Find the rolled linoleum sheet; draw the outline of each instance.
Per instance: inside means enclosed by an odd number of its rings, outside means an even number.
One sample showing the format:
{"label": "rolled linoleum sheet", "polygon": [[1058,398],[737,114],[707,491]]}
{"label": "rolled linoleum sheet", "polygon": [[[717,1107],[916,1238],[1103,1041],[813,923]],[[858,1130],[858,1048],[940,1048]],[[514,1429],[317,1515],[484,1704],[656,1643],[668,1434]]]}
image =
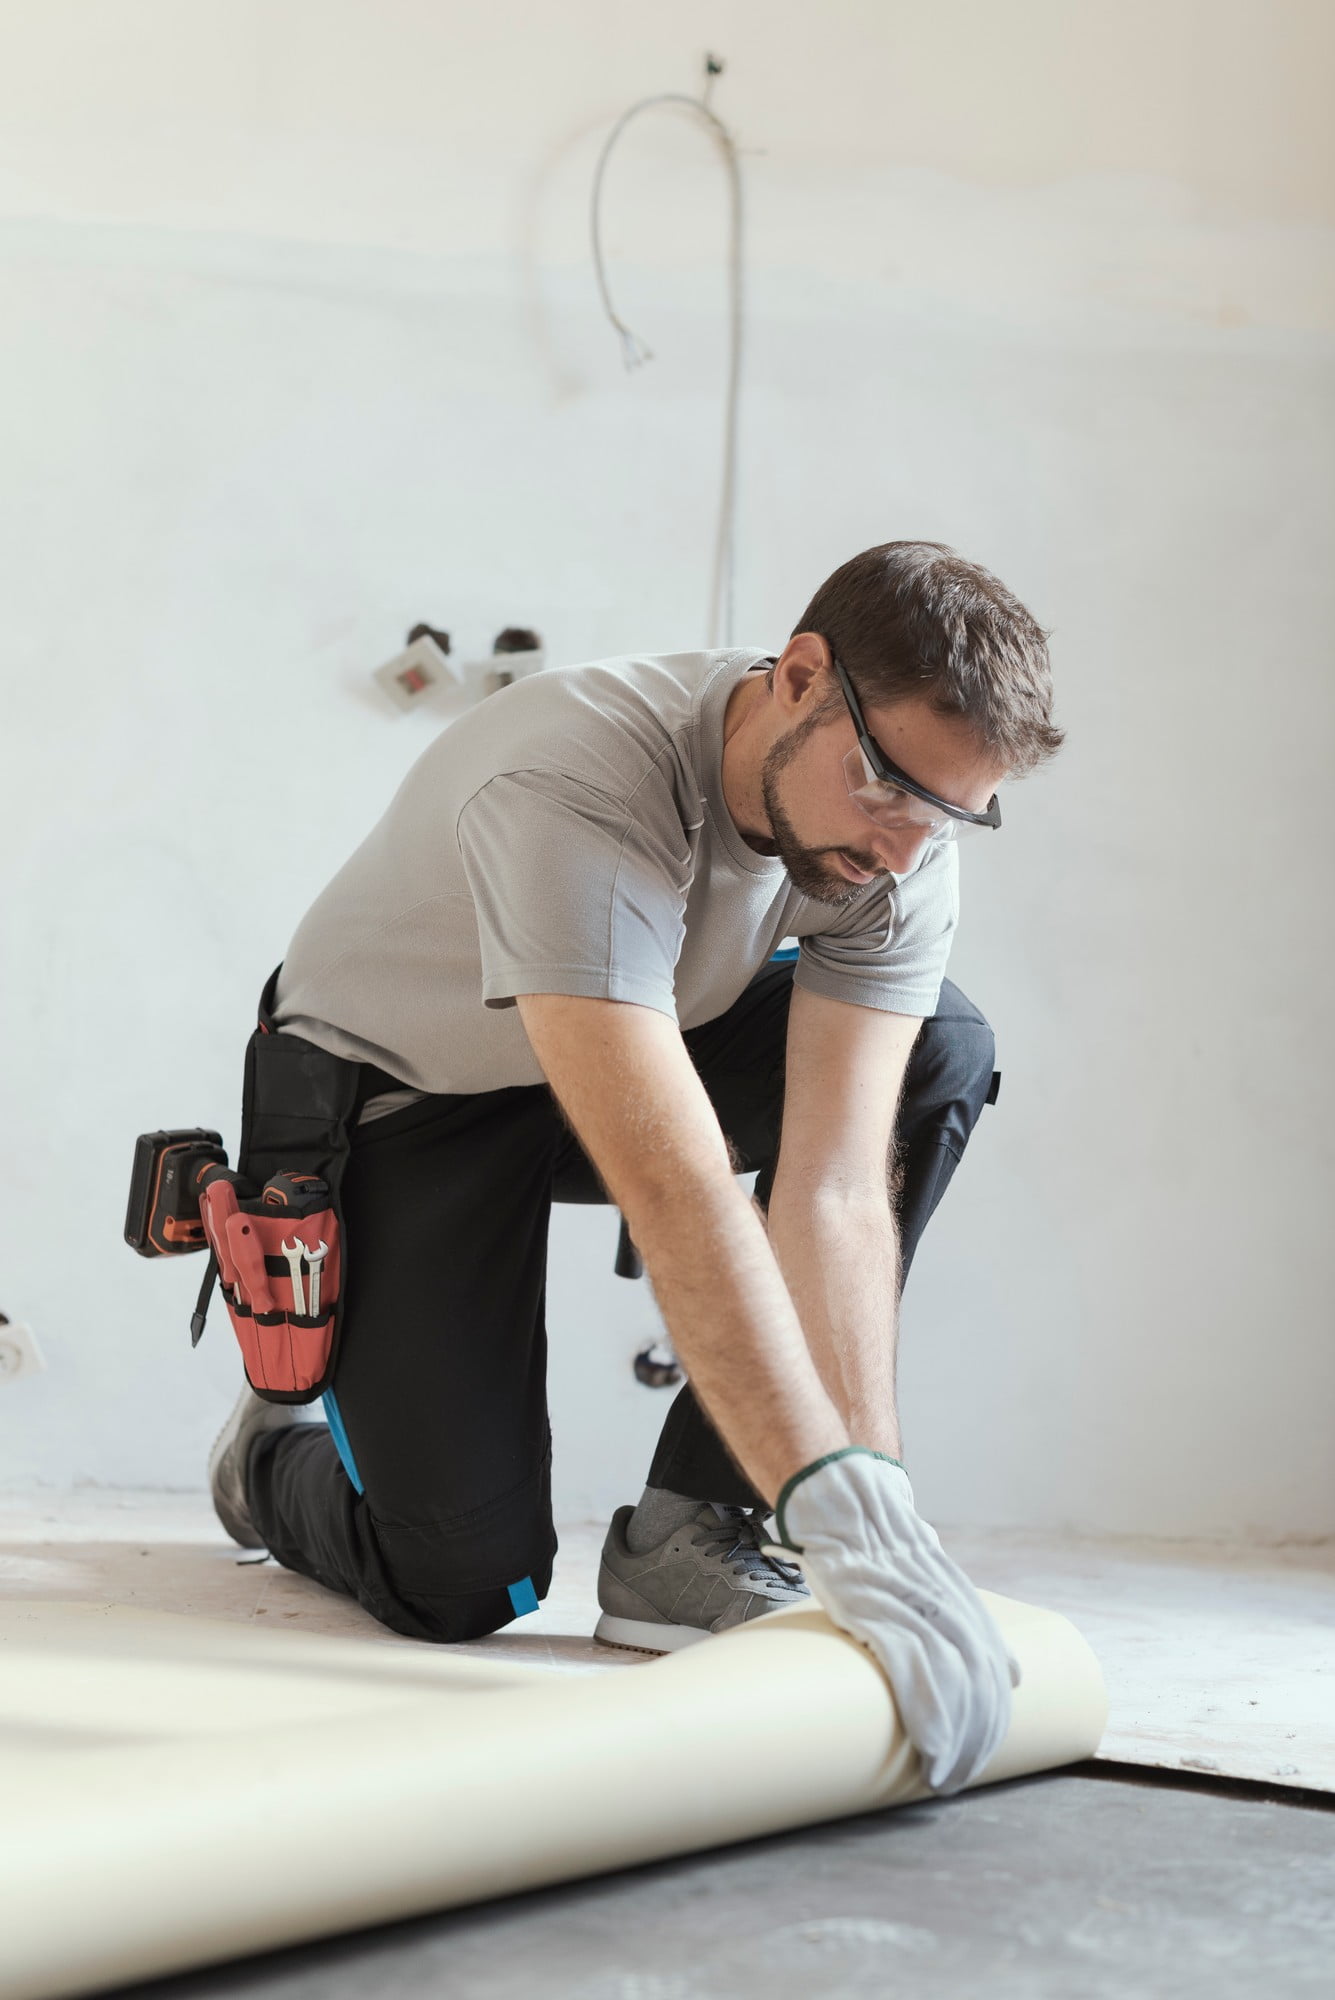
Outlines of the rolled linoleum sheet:
{"label": "rolled linoleum sheet", "polygon": [[[633,1670],[573,1675],[430,1649],[271,1632],[199,1619],[29,1602],[0,1610],[0,1995],[5,2000],[50,2000],[925,1797],[886,1682],[868,1654],[812,1608],[781,1612]],[[1103,1679],[1089,1646],[1063,1616],[983,1593],[1023,1671],[1008,1735],[981,1783],[1053,1768],[1094,1753],[1107,1720]]]}

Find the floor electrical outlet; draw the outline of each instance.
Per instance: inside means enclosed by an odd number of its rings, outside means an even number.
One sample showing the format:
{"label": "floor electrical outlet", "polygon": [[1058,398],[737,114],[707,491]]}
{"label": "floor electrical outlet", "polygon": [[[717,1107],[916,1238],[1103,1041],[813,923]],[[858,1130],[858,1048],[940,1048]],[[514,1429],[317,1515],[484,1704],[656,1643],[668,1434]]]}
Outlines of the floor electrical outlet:
{"label": "floor electrical outlet", "polygon": [[0,1313],[0,1386],[24,1376],[44,1371],[46,1363],[34,1333],[27,1324],[11,1322]]}

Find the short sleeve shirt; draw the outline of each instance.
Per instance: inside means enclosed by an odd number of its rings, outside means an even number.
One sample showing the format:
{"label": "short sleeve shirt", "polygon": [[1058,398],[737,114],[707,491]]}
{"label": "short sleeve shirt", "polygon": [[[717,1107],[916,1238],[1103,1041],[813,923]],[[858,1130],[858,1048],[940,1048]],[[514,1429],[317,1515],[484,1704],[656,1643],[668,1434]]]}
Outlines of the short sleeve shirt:
{"label": "short sleeve shirt", "polygon": [[469,1093],[544,1080],[514,1005],[518,994],[555,993],[626,1001],[658,1009],[686,1029],[723,1015],[781,944],[797,939],[796,985],[857,1004],[925,1018],[935,1011],[959,909],[955,843],[930,843],[911,874],[881,876],[839,906],[804,897],[780,860],[749,847],[729,813],[722,790],[723,719],[729,696],[745,674],[767,667],[773,655],[746,649],[618,658],[545,671],[498,691],[445,728],[413,765],[380,820],[303,917],[283,961],[275,1008],[278,1024],[344,1057],[377,1064],[414,1092]]}

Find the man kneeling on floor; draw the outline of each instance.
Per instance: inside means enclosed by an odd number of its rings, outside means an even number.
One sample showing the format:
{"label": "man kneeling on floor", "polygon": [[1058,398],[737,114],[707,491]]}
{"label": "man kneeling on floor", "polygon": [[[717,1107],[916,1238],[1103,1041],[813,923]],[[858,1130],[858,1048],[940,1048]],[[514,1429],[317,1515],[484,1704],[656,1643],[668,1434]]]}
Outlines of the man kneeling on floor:
{"label": "man kneeling on floor", "polygon": [[[273,986],[273,1025],[357,1067],[354,1122],[341,1190],[347,1279],[334,1386],[338,1434],[245,1391],[210,1462],[216,1510],[233,1538],[358,1601],[394,1631],[445,1642],[491,1633],[547,1592],[553,1559],[544,1305],[550,1203],[610,1200],[620,1207],[689,1380],[670,1409],[641,1500],[615,1512],[601,1561],[599,1639],[663,1652],[804,1599],[807,1591],[882,1664],[933,1790],[955,1791],[983,1768],[1006,1732],[1013,1671],[994,1621],[914,1505],[895,1412],[895,1333],[902,1278],[993,1087],[993,1036],[982,1014],[943,976],[958,911],[956,836],[1000,825],[996,788],[1057,750],[1045,633],[998,579],[938,543],[893,542],[854,556],[820,587],[779,656],[753,649],[621,657],[544,672],[503,689],[447,727],[414,764],[381,819],[301,920]],[[754,1199],[734,1178],[756,1170]]]}

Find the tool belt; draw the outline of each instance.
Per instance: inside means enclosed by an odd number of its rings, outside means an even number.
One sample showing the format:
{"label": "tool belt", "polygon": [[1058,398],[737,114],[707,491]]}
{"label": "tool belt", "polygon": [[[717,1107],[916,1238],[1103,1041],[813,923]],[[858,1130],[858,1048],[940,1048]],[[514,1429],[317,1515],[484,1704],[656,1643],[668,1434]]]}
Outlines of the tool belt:
{"label": "tool belt", "polygon": [[345,1242],[339,1189],[350,1150],[363,1065],[339,1058],[296,1035],[278,1032],[272,1011],[281,964],[266,983],[258,1008],[258,1024],[246,1048],[240,1143],[235,1172],[222,1163],[206,1167],[199,1176],[199,1210],[211,1258],[191,1327],[193,1343],[200,1339],[215,1277],[243,1355],[246,1377],[257,1396],[278,1403],[305,1403],[321,1397],[333,1379],[345,1294]]}

